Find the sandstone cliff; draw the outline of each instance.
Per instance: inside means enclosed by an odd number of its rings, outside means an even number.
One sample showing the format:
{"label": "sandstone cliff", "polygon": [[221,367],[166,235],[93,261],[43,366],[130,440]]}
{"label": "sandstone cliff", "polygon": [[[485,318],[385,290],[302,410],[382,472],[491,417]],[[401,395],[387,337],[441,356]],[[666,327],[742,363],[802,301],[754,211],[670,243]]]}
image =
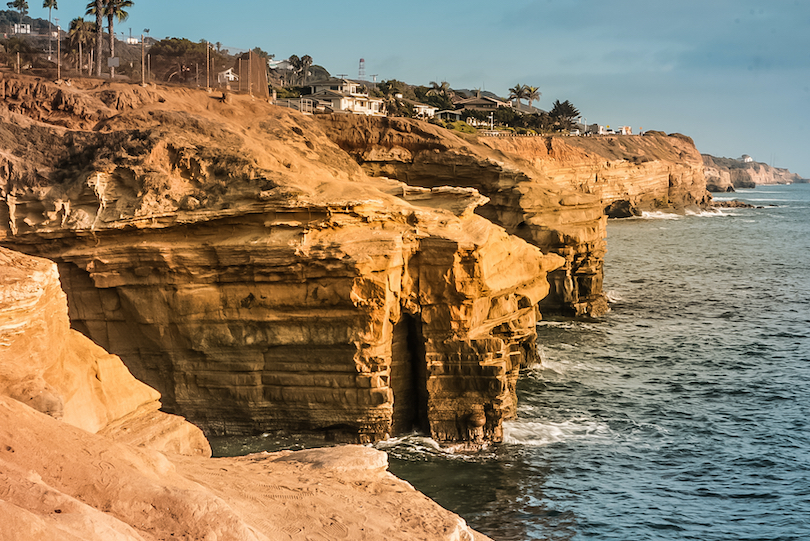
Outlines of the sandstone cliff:
{"label": "sandstone cliff", "polygon": [[[500,440],[502,421],[515,413],[515,385],[520,367],[535,356],[536,305],[549,293],[547,274],[565,263],[559,256],[545,253],[472,212],[487,200],[472,188],[411,188],[391,179],[367,177],[353,159],[325,136],[321,124],[310,118],[237,95],[227,103],[199,91],[108,85],[77,88],[9,76],[1,83],[0,136],[0,244],[56,260],[68,298],[72,325],[123,360],[135,376],[161,392],[165,406],[214,434],[242,434],[270,429],[317,430],[332,438],[371,441],[420,426],[442,442]],[[593,204],[579,212],[578,194],[568,195],[570,212],[598,213]],[[594,229],[590,218],[570,231]]]}
{"label": "sandstone cliff", "polygon": [[329,137],[356,159],[369,174],[395,178],[412,185],[427,187],[446,185],[473,187],[490,199],[477,212],[545,251],[565,257],[565,266],[551,274],[552,291],[542,304],[543,308],[572,315],[602,315],[607,308],[602,289],[606,218],[605,210],[624,206],[630,214],[652,209],[669,209],[677,211],[709,205],[710,197],[706,190],[701,157],[689,138],[652,133],[644,137],[621,136],[592,138],[578,137],[477,137],[460,134],[426,123],[407,119],[367,118],[350,115],[319,117]]}
{"label": "sandstone cliff", "polygon": [[386,471],[387,459],[384,452],[358,446],[256,455],[233,459],[210,459],[208,446],[200,431],[179,418],[156,411],[158,394],[133,378],[120,361],[68,327],[66,304],[53,263],[0,248],[0,539],[60,539],[85,541],[191,539],[265,540],[316,539],[432,539],[467,541],[487,539],[468,528],[462,519],[446,511]]}
{"label": "sandstone cliff", "polygon": [[805,183],[809,181],[783,168],[776,168],[764,163],[756,162],[745,162],[735,159],[714,157],[705,154],[701,156],[704,162],[704,171],[707,183],[707,189],[712,192],[730,192],[737,188],[754,188],[759,185]]}
{"label": "sandstone cliff", "polygon": [[77,331],[70,329],[65,296],[60,286],[56,267],[51,261],[28,257],[0,247],[0,394],[9,396],[43,413],[90,432],[117,435],[136,445],[147,445],[160,450],[209,456],[211,449],[199,429],[178,417],[159,412],[159,393],[133,378],[118,357],[109,354]]}

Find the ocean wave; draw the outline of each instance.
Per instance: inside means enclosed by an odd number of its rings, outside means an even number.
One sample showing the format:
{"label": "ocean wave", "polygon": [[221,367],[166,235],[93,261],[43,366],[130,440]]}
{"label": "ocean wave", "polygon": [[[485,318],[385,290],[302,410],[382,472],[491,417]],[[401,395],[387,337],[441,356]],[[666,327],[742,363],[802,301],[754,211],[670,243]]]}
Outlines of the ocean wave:
{"label": "ocean wave", "polygon": [[528,366],[528,370],[532,373],[533,376],[543,378],[550,375],[564,375],[567,371],[569,363],[556,361],[548,359],[542,346],[539,346],[540,361],[532,364]]}
{"label": "ocean wave", "polygon": [[521,419],[503,422],[504,438],[504,443],[514,445],[537,446],[544,446],[573,439],[604,439],[610,435],[611,431],[607,424],[583,418],[558,423],[521,420]]}
{"label": "ocean wave", "polygon": [[642,211],[642,215],[639,217],[640,219],[661,220],[676,220],[681,219],[685,216],[678,214],[672,213],[668,213],[661,211]]}
{"label": "ocean wave", "polygon": [[593,331],[599,328],[597,325],[582,321],[568,320],[542,320],[537,322],[537,326],[542,327],[561,329],[565,330],[588,331]]}
{"label": "ocean wave", "polygon": [[690,210],[686,210],[685,213],[687,216],[708,217],[721,217],[729,214],[724,209],[720,208],[714,208],[710,209],[696,211]]}
{"label": "ocean wave", "polygon": [[427,460],[431,458],[439,458],[469,462],[491,459],[494,455],[489,444],[485,444],[481,447],[471,447],[463,443],[458,445],[441,445],[431,437],[416,433],[387,439],[376,443],[373,448],[387,452],[392,457],[404,460]]}
{"label": "ocean wave", "polygon": [[606,295],[608,302],[613,303],[619,302],[623,300],[624,300],[622,296],[614,290],[611,290],[607,291]]}

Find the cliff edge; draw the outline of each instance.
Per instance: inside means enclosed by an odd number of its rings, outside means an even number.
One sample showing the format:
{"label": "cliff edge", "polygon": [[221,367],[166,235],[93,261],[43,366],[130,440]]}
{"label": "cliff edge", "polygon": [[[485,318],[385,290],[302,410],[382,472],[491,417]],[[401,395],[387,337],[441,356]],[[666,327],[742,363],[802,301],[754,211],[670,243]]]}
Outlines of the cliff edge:
{"label": "cliff edge", "polygon": [[133,378],[119,360],[68,327],[67,310],[54,263],[0,248],[0,539],[130,540],[191,539],[271,540],[337,539],[438,539],[452,541],[486,540],[461,520],[386,471],[387,458],[384,452],[357,446],[296,452],[266,453],[231,459],[211,459],[208,444],[199,430],[178,417],[156,411],[158,393]]}
{"label": "cliff edge", "polygon": [[482,442],[502,439],[502,421],[516,415],[515,386],[521,366],[535,360],[537,305],[549,292],[547,274],[566,264],[562,257],[544,252],[473,212],[488,199],[470,187],[411,187],[393,179],[368,177],[355,161],[326,136],[319,121],[245,96],[231,96],[227,102],[201,91],[85,82],[84,89],[7,75],[0,83],[0,197],[0,244],[56,261],[68,301],[72,326],[123,359],[136,378],[161,391],[165,408],[218,435],[256,433],[271,429],[315,431],[338,441],[372,442],[419,427],[440,441]]}
{"label": "cliff edge", "polygon": [[445,185],[474,188],[489,199],[475,211],[544,251],[557,254],[565,259],[565,265],[550,274],[551,294],[541,302],[542,310],[576,316],[600,316],[608,310],[602,290],[607,215],[621,217],[640,214],[645,210],[668,210],[677,212],[709,206],[711,197],[706,190],[701,157],[689,137],[651,132],[643,136],[571,137],[488,137],[463,134],[412,119],[364,117],[353,115],[330,115],[318,117],[328,136],[355,159],[369,175],[395,178],[411,185],[426,187]]}

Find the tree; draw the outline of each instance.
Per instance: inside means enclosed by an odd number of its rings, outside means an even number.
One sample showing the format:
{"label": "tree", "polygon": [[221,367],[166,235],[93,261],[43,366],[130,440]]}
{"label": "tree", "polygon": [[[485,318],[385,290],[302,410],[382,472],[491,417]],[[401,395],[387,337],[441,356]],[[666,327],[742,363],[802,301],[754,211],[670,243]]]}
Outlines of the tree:
{"label": "tree", "polygon": [[526,92],[526,96],[525,96],[528,101],[528,106],[531,108],[533,101],[539,101],[540,97],[543,94],[539,90],[539,88],[534,86],[525,87]]}
{"label": "tree", "polygon": [[452,102],[452,99],[455,95],[455,93],[450,87],[449,83],[446,81],[441,81],[441,83],[437,83],[431,80],[430,84],[432,88],[428,91],[427,96],[443,96]]}
{"label": "tree", "polygon": [[[94,0],[93,7],[93,12],[95,15],[95,30],[96,34],[95,45],[95,56],[96,76],[101,77],[102,44],[103,38],[103,0]],[[90,14],[90,4],[88,4],[87,14]]]}
{"label": "tree", "polygon": [[70,44],[78,48],[78,60],[77,65],[80,75],[82,72],[82,54],[83,46],[91,42],[95,30],[92,23],[86,21],[81,17],[71,20],[68,36]]}
{"label": "tree", "polygon": [[308,74],[309,69],[313,62],[312,57],[308,55],[304,55],[304,56],[300,58],[300,64],[301,74],[300,74],[302,86],[306,86],[306,82]]}
{"label": "tree", "polygon": [[57,4],[57,0],[43,0],[43,8],[48,8],[49,10],[49,55],[52,50],[52,22],[51,24],[52,16],[52,9],[58,9]]}
{"label": "tree", "polygon": [[580,112],[567,100],[561,103],[558,99],[553,104],[552,109],[549,114],[556,128],[560,131],[566,131],[572,128],[574,119],[580,116]]}
{"label": "tree", "polygon": [[[125,21],[128,17],[128,12],[124,9],[134,6],[133,0],[96,0],[87,4],[87,14],[96,14],[97,25],[101,26],[101,20],[100,13],[107,17],[109,38],[110,42],[110,58],[115,58],[114,19],[117,19],[119,23]],[[110,79],[114,78],[115,68],[111,66],[110,71]],[[99,4],[101,4],[101,12],[99,12]]]}
{"label": "tree", "polygon": [[517,101],[518,107],[519,108],[521,99],[528,98],[527,86],[518,84],[514,87],[509,89],[510,94],[508,99],[513,99]]}
{"label": "tree", "polygon": [[21,27],[23,19],[27,13],[29,7],[26,0],[14,0],[7,3],[8,9],[16,9],[20,12],[19,23]]}
{"label": "tree", "polygon": [[[158,80],[187,82],[197,77],[197,70],[200,66],[204,67],[207,58],[216,71],[226,65],[226,55],[210,48],[207,41],[193,42],[185,38],[178,38],[172,37],[155,42],[150,48],[149,52],[152,57],[152,68]],[[247,59],[248,53],[244,53],[240,58]],[[206,58],[206,50],[209,51],[210,56]]]}

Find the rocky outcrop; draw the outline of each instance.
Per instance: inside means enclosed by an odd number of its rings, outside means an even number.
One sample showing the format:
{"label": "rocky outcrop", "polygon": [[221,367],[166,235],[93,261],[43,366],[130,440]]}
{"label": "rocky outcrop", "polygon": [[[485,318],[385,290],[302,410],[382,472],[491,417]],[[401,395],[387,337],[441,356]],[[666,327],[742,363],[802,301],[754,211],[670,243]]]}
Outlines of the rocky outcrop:
{"label": "rocky outcrop", "polygon": [[625,206],[632,215],[651,209],[671,209],[682,212],[685,208],[706,206],[710,199],[705,187],[701,159],[691,140],[682,136],[657,134],[641,137],[476,137],[455,133],[427,123],[407,119],[363,118],[351,115],[336,115],[320,118],[330,138],[356,159],[369,174],[395,178],[412,185],[427,187],[446,185],[473,187],[490,199],[476,211],[545,251],[556,253],[565,258],[565,265],[551,275],[552,293],[542,302],[543,310],[560,310],[569,315],[600,315],[608,309],[602,291],[603,263],[605,248],[605,209],[614,205]]}
{"label": "rocky outcrop", "polygon": [[731,172],[727,167],[718,164],[712,156],[702,155],[704,163],[704,175],[706,179],[707,190],[713,193],[735,192],[735,188],[731,176]]}
{"label": "rocky outcrop", "polygon": [[210,448],[200,430],[179,417],[160,412],[159,394],[133,377],[118,357],[108,353],[77,331],[70,329],[64,292],[60,287],[56,266],[50,261],[30,257],[0,247],[0,393],[64,422],[92,433],[103,432],[119,434],[134,445],[146,445],[159,450],[209,456]]}
{"label": "rocky outcrop", "polygon": [[707,187],[711,192],[730,192],[737,188],[754,188],[760,185],[804,183],[809,181],[783,168],[776,168],[764,163],[756,162],[746,162],[737,159],[721,158],[703,154],[703,157]]}
{"label": "rocky outcrop", "polygon": [[153,409],[159,394],[134,379],[119,360],[68,327],[67,309],[53,263],[0,248],[0,539],[61,539],[86,541],[184,539],[228,539],[251,540],[286,539],[395,539],[486,540],[459,517],[446,511],[386,471],[388,458],[383,452],[360,446],[254,455],[240,458],[208,459],[209,449],[199,430],[183,420]]}
{"label": "rocky outcrop", "polygon": [[[420,426],[442,441],[480,442],[501,439],[501,422],[515,414],[515,385],[520,366],[535,357],[536,305],[549,293],[547,274],[565,263],[559,256],[545,253],[472,212],[487,200],[474,189],[457,187],[411,188],[390,179],[368,177],[350,157],[324,135],[320,124],[299,114],[236,95],[226,104],[202,92],[103,85],[84,89],[67,89],[22,78],[5,84],[15,97],[2,115],[0,167],[0,243],[57,261],[74,327],[122,358],[135,376],[161,391],[165,407],[216,434],[242,434],[274,429],[318,431],[331,438],[370,442]],[[579,194],[565,200],[571,212],[592,212],[592,203],[580,209]],[[53,106],[69,102],[90,104],[83,108]],[[572,232],[594,227],[588,223],[571,227]],[[104,112],[88,118],[86,109]]]}

